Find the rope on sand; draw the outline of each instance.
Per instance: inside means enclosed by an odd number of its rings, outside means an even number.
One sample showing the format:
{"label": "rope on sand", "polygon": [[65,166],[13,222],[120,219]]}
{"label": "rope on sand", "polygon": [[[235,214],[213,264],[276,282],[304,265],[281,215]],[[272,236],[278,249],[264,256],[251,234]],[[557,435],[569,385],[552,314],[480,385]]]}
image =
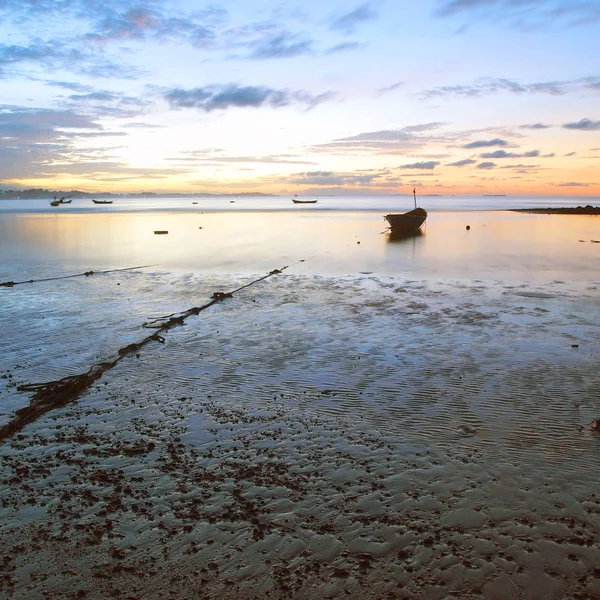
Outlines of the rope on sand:
{"label": "rope on sand", "polygon": [[138,266],[118,269],[106,270],[95,272],[91,270],[83,273],[39,279],[35,280],[34,279],[16,282],[12,281],[1,282],[0,287],[11,287],[28,283],[44,282],[72,278],[85,276],[88,277],[97,274],[102,274],[125,271],[150,267],[155,265],[141,265],[143,266]]}
{"label": "rope on sand", "polygon": [[195,315],[224,300],[232,297],[236,293],[252,285],[282,272],[287,266],[280,269],[276,269],[261,277],[230,292],[214,292],[209,302],[201,306],[191,308],[181,313],[163,317],[163,322],[155,326],[156,331],[138,342],[130,344],[118,350],[116,356],[111,359],[92,366],[87,372],[48,382],[40,383],[24,384],[17,387],[17,391],[35,392],[28,406],[16,411],[11,421],[0,428],[0,442],[5,440],[51,410],[62,407],[74,401],[107,371],[115,366],[126,356],[137,352],[152,340],[163,344],[165,340],[159,333],[165,333],[173,327],[183,324],[186,318]]}

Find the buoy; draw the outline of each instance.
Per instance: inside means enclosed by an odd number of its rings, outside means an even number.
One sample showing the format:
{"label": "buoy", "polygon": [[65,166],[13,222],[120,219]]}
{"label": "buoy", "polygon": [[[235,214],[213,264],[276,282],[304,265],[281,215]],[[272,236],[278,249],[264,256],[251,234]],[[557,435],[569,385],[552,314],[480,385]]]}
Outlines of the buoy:
{"label": "buoy", "polygon": [[470,225],[467,225],[466,228],[466,230],[470,230]]}

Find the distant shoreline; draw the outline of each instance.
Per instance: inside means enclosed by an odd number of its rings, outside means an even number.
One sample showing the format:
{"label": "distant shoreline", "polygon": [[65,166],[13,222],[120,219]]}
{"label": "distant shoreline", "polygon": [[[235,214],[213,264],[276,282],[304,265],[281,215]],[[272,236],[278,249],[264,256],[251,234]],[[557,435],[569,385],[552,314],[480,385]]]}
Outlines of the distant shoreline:
{"label": "distant shoreline", "polygon": [[536,213],[541,214],[566,214],[589,215],[600,215],[600,207],[595,207],[588,205],[584,207],[580,206],[577,207],[537,208],[509,209],[510,211],[515,212]]}

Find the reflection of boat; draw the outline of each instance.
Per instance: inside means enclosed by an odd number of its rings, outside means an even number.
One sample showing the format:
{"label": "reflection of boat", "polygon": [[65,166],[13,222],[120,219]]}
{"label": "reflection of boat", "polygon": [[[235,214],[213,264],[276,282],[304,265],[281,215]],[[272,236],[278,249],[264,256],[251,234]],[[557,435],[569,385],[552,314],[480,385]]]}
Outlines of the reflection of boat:
{"label": "reflection of boat", "polygon": [[298,204],[312,204],[317,203],[317,200],[297,200],[299,199],[292,198],[292,202]]}
{"label": "reflection of boat", "polygon": [[413,188],[413,193],[415,205],[415,209],[405,213],[397,214],[389,214],[384,217],[388,222],[390,226],[390,229],[393,234],[412,233],[419,231],[421,227],[424,223],[427,217],[427,213],[423,208],[417,207],[416,200],[416,190]]}
{"label": "reflection of boat", "polygon": [[112,204],[113,202],[114,201],[106,200],[98,200],[92,199],[92,202],[95,204]]}
{"label": "reflection of boat", "polygon": [[388,238],[388,242],[404,242],[408,240],[424,237],[425,233],[420,228],[416,231],[408,232],[400,232],[398,233],[390,232]]}

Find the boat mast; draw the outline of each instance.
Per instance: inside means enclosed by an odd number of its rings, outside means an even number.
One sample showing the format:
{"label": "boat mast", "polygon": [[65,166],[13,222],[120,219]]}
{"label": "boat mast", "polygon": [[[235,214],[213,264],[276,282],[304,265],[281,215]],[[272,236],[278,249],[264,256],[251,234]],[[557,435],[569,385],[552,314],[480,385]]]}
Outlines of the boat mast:
{"label": "boat mast", "polygon": [[416,197],[416,188],[413,188],[413,192],[414,200],[415,209],[417,208]]}

